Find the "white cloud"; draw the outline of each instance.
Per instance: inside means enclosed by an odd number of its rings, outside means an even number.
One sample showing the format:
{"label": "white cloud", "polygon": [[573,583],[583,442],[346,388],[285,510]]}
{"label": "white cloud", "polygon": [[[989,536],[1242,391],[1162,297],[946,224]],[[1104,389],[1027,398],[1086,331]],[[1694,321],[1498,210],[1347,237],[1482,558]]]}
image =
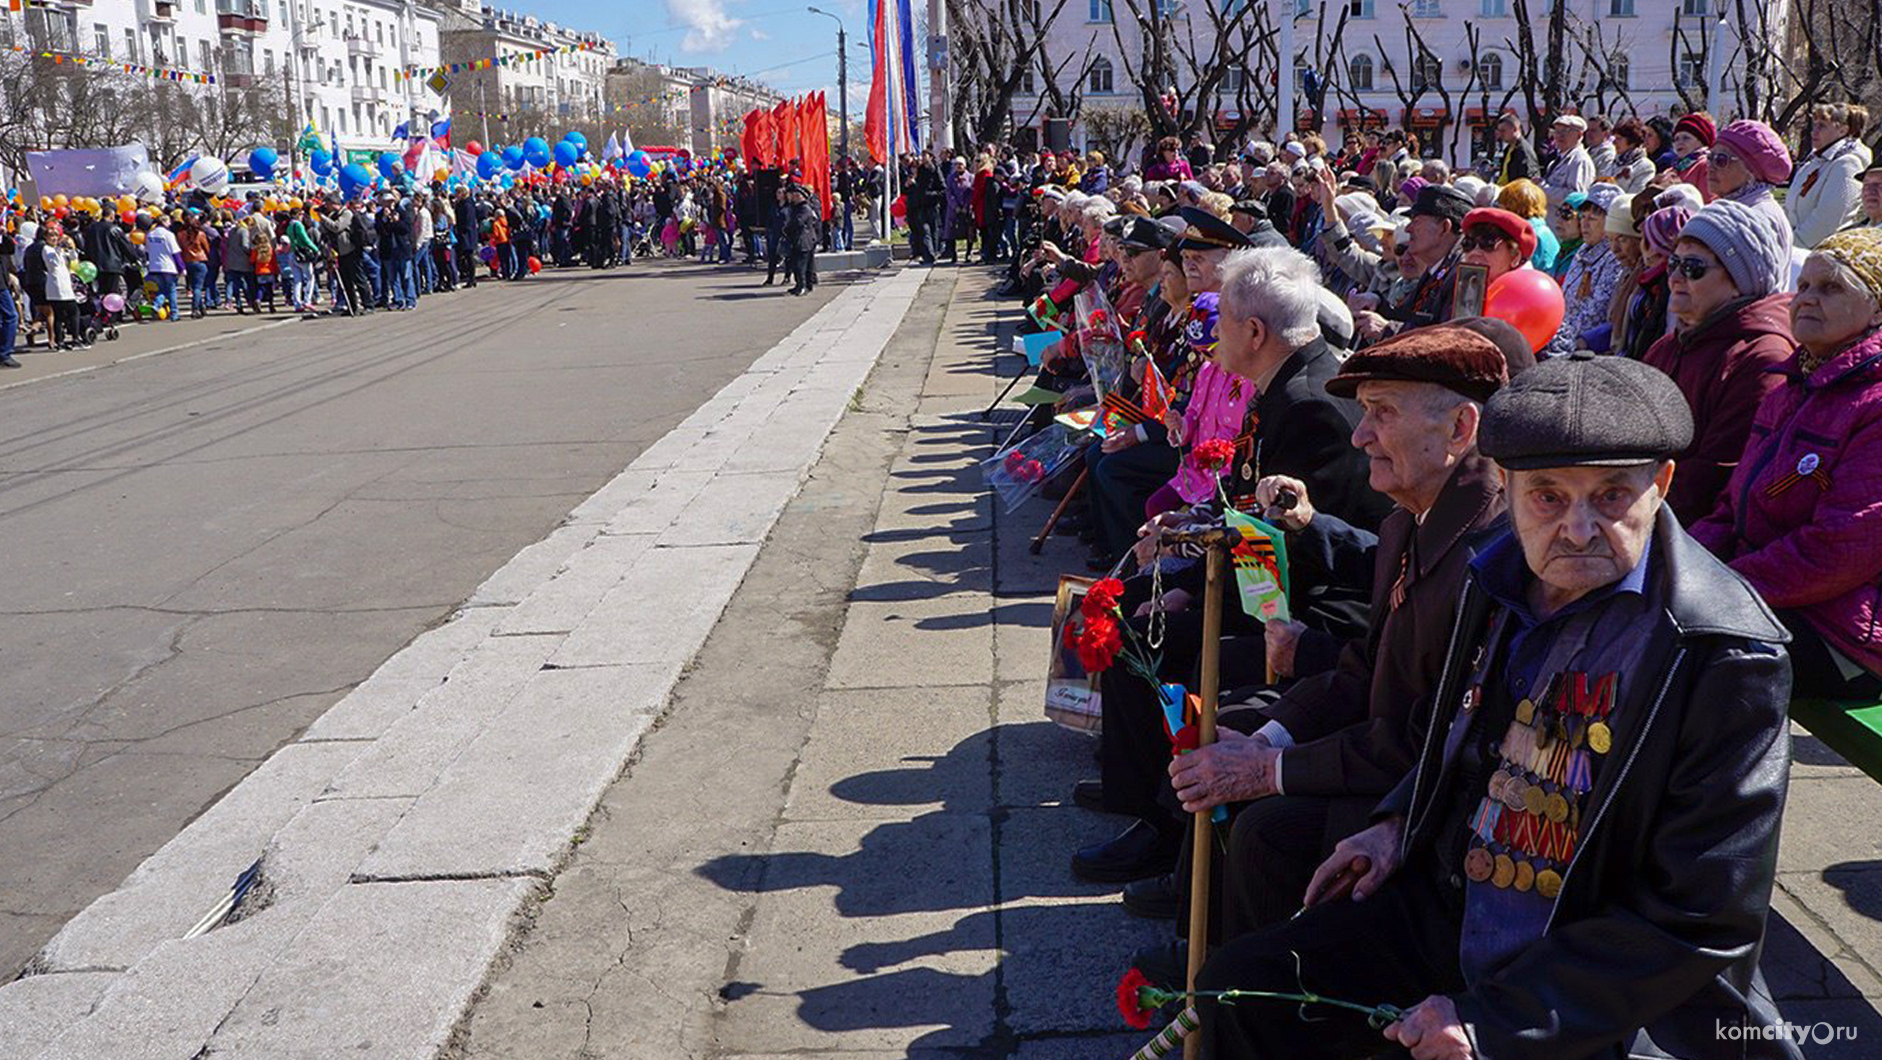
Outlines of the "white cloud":
{"label": "white cloud", "polygon": [[681,43],[682,50],[693,52],[706,52],[719,50],[729,44],[731,37],[744,21],[733,17],[727,12],[724,0],[667,0],[667,7],[674,21],[686,27],[687,31]]}
{"label": "white cloud", "polygon": [[751,27],[748,31],[750,38],[755,41],[763,41],[769,39],[770,35],[764,31],[755,27]]}

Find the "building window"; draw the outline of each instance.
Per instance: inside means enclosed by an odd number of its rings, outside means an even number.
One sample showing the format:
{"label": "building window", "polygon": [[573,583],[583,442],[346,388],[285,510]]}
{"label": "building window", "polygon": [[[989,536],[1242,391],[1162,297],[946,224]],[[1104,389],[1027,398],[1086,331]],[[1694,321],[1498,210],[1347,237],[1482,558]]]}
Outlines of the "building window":
{"label": "building window", "polygon": [[1507,17],[1507,0],[1482,0],[1480,13],[1482,17]]}
{"label": "building window", "polygon": [[1413,17],[1428,18],[1438,18],[1443,16],[1440,7],[1440,0],[1412,0],[1410,7],[1410,13]]}
{"label": "building window", "polygon": [[1021,75],[1018,92],[1025,95],[1037,95],[1037,89],[1034,71],[1028,67]]}
{"label": "building window", "polygon": [[1436,56],[1426,51],[1414,62],[1410,77],[1410,87],[1413,92],[1419,92],[1440,87],[1442,82],[1442,63]]}
{"label": "building window", "polygon": [[1349,0],[1350,18],[1355,19],[1369,20],[1375,18],[1375,0]]}
{"label": "building window", "polygon": [[207,13],[206,0],[194,0],[194,10],[199,15]]}
{"label": "building window", "polygon": [[1314,12],[1313,0],[1296,0],[1295,9],[1295,15],[1297,19],[1309,18],[1313,16]]}
{"label": "building window", "polygon": [[1634,17],[1636,13],[1634,4],[1634,0],[1609,0],[1608,15],[1612,17]]}
{"label": "building window", "polygon": [[1114,74],[1112,65],[1104,56],[1095,58],[1088,75],[1088,91],[1094,94],[1111,94],[1114,90]]}
{"label": "building window", "polygon": [[208,39],[199,40],[199,69],[207,73],[214,69],[212,46]]}
{"label": "building window", "polygon": [[127,28],[124,32],[125,42],[125,48],[124,57],[128,60],[135,62],[139,59],[139,51],[136,30]]}
{"label": "building window", "polygon": [[1607,83],[1610,88],[1621,91],[1629,90],[1630,70],[1629,58],[1624,53],[1617,53],[1609,57],[1606,78]]}
{"label": "building window", "polygon": [[1234,65],[1228,65],[1223,68],[1223,77],[1220,83],[1219,93],[1234,95],[1240,92],[1246,79],[1246,72],[1244,68]]}
{"label": "building window", "polygon": [[274,54],[271,49],[264,49],[264,56],[263,71],[265,75],[271,76],[275,73],[274,64]]}
{"label": "building window", "polygon": [[1709,0],[1682,0],[1682,14],[1689,17],[1704,17],[1708,15],[1710,7]]}
{"label": "building window", "polygon": [[1492,90],[1500,90],[1503,86],[1503,60],[1499,54],[1492,52],[1481,57],[1477,71],[1481,87]]}
{"label": "building window", "polygon": [[1088,11],[1088,21],[1095,23],[1111,23],[1114,19],[1112,0],[1089,0]]}
{"label": "building window", "polygon": [[108,59],[111,55],[109,28],[102,24],[94,24],[94,42],[95,52],[99,57]]}
{"label": "building window", "polygon": [[1371,91],[1374,86],[1374,65],[1370,55],[1360,54],[1352,57],[1349,61],[1349,81],[1353,91]]}
{"label": "building window", "polygon": [[1703,54],[1689,51],[1684,54],[1680,60],[1676,74],[1677,83],[1689,87],[1704,84],[1706,72],[1706,63]]}

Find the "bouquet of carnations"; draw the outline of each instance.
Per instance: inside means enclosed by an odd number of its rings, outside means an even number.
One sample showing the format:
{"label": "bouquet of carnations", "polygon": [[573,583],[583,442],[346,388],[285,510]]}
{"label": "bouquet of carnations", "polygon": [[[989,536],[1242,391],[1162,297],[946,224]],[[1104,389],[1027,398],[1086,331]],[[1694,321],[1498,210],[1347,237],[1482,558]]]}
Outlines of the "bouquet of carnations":
{"label": "bouquet of carnations", "polygon": [[1045,481],[1075,458],[1082,450],[1082,433],[1055,422],[983,462],[981,468],[987,483],[1000,499],[1005,510],[1010,513],[1039,491]]}

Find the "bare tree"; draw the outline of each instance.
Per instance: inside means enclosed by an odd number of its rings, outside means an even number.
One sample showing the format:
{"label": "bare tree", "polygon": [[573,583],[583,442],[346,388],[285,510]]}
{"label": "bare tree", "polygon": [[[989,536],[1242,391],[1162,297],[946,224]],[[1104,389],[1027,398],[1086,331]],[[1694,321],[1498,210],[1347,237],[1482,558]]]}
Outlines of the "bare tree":
{"label": "bare tree", "polygon": [[1065,8],[1068,0],[948,0],[950,51],[954,71],[953,100],[957,122],[962,124],[977,144],[1000,140],[1012,114],[1013,100],[1029,73],[1033,72],[1050,29]]}
{"label": "bare tree", "polygon": [[1093,145],[1104,152],[1107,158],[1121,162],[1132,157],[1138,145],[1148,139],[1151,129],[1150,122],[1141,108],[1134,106],[1094,107],[1083,114],[1082,122]]}
{"label": "bare tree", "polygon": [[[1138,90],[1155,137],[1200,130],[1214,118],[1215,104],[1232,69],[1246,70],[1243,53],[1235,47],[1244,38],[1240,28],[1253,21],[1257,5],[1250,0],[1190,5],[1180,10],[1156,0],[1124,0],[1136,49],[1126,44],[1124,17],[1113,18],[1113,34],[1127,78]],[[1192,12],[1201,10],[1207,25],[1199,27]]]}

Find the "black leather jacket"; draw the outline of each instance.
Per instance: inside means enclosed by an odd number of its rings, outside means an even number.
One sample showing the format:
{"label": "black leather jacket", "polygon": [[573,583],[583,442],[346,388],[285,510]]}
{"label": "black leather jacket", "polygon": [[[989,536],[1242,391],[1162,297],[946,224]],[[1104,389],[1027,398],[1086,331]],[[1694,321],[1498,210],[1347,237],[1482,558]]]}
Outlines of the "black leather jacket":
{"label": "black leather jacket", "polygon": [[[1663,507],[1653,533],[1654,565],[1648,596],[1662,620],[1616,713],[1613,749],[1591,792],[1578,845],[1543,936],[1487,972],[1474,989],[1452,998],[1480,1059],[1607,1057],[1802,1057],[1795,1044],[1760,1039],[1757,1029],[1781,1022],[1758,967],[1788,777],[1788,704],[1791,686],[1788,633],[1748,584],[1704,550]],[[1477,715],[1457,709],[1466,674],[1485,634],[1490,600],[1468,580],[1435,700],[1450,721],[1429,727],[1417,767],[1379,808],[1404,819],[1404,861],[1410,863],[1438,840],[1456,755],[1446,756],[1444,729],[1470,725]],[[1718,1026],[1751,1031],[1721,1039]]]}

